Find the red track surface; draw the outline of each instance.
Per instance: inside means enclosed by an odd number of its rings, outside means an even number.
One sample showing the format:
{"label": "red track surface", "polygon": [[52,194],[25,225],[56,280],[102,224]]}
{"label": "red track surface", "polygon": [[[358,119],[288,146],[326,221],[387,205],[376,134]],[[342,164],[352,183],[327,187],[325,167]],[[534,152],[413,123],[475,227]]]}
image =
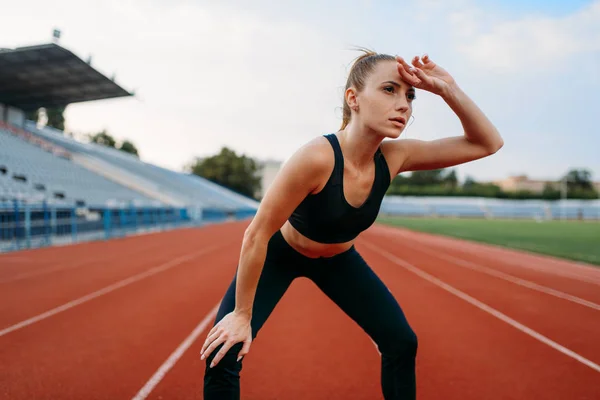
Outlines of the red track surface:
{"label": "red track surface", "polygon": [[[201,399],[204,362],[199,360],[199,351],[209,328],[205,328],[151,386],[145,385],[202,321],[212,326],[215,309],[235,272],[245,221],[121,239],[0,255],[0,379],[0,399],[131,399],[144,387],[150,388],[147,399]],[[376,225],[359,239],[357,248],[398,299],[419,339],[417,369],[418,399],[599,399],[600,391],[600,270],[561,260]],[[294,282],[253,344],[242,371],[242,399],[382,399],[379,383],[379,354],[369,338],[306,278]],[[44,313],[46,318],[30,320]]]}

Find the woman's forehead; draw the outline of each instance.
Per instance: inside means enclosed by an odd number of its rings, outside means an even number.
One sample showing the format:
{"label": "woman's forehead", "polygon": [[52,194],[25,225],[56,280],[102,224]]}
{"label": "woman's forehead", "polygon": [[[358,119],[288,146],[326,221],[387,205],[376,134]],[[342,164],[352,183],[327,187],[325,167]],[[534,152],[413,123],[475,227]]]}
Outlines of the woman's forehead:
{"label": "woman's forehead", "polygon": [[380,63],[374,68],[373,72],[369,78],[369,81],[374,85],[380,85],[386,82],[394,82],[398,84],[407,90],[413,87],[412,85],[403,80],[398,70],[398,63],[395,61],[385,61]]}
{"label": "woman's forehead", "polygon": [[373,71],[372,78],[375,78],[377,81],[394,80],[401,84],[401,77],[398,71],[398,63],[395,61],[382,61],[377,64]]}

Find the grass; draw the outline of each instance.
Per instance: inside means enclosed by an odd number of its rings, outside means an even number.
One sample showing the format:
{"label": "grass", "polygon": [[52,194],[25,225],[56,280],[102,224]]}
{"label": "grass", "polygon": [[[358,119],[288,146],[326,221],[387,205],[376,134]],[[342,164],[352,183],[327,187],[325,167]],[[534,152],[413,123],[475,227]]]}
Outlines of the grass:
{"label": "grass", "polygon": [[378,217],[378,222],[424,232],[444,235],[538,253],[554,256],[571,260],[580,261],[600,266],[600,223],[594,222],[564,221],[549,221],[539,222],[532,220],[495,220],[473,219],[417,218],[391,217]]}

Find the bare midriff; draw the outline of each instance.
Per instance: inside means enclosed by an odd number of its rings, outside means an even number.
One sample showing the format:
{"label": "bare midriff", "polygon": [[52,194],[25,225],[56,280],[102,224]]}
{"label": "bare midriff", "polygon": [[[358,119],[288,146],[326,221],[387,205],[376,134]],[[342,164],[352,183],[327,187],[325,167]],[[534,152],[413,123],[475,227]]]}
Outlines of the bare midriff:
{"label": "bare midriff", "polygon": [[280,229],[283,237],[289,245],[301,254],[307,257],[312,258],[331,257],[344,252],[351,248],[354,243],[354,240],[348,242],[328,244],[316,242],[306,237],[299,232],[287,221]]}

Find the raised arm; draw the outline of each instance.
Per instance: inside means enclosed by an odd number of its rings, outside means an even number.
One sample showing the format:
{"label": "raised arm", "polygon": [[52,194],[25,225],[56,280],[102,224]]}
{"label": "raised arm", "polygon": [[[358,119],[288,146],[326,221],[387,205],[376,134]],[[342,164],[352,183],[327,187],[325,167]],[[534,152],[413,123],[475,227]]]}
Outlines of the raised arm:
{"label": "raised arm", "polygon": [[417,56],[413,60],[413,69],[400,57],[398,69],[403,79],[416,87],[440,95],[457,116],[461,122],[464,132],[463,136],[454,136],[428,141],[412,139],[397,140],[386,143],[391,158],[395,161],[393,165],[397,167],[395,174],[405,171],[445,168],[482,158],[496,153],[504,144],[503,140],[496,128],[477,105],[462,90],[450,75],[426,56],[420,61]]}
{"label": "raised arm", "polygon": [[201,351],[201,359],[208,357],[216,347],[224,342],[223,346],[214,358],[211,366],[216,365],[233,345],[243,341],[244,345],[239,354],[237,360],[248,353],[251,341],[251,324],[253,304],[259,279],[265,262],[268,243],[273,234],[281,227],[304,198],[316,189],[326,173],[331,161],[324,149],[321,138],[317,138],[300,148],[283,166],[275,178],[264,197],[254,218],[244,233],[237,272],[236,301],[234,310],[217,323],[209,333]]}

